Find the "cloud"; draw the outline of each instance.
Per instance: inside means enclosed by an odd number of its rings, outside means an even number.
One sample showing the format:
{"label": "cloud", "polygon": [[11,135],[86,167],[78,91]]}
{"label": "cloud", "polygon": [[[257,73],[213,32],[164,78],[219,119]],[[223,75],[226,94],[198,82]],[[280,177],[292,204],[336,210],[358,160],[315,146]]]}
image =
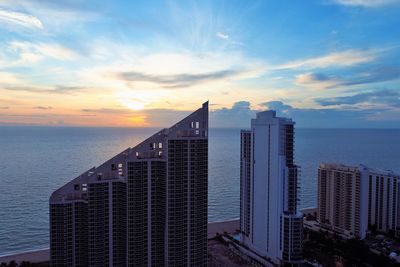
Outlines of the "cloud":
{"label": "cloud", "polygon": [[355,85],[371,83],[383,82],[393,80],[399,79],[400,77],[400,68],[398,67],[384,67],[380,68],[376,68],[364,73],[361,73],[360,75],[350,79],[341,82],[341,85]]}
{"label": "cloud", "polygon": [[268,101],[270,102],[266,102],[259,104],[262,106],[264,106],[268,108],[269,109],[275,110],[279,110],[284,113],[285,113],[289,110],[292,109],[292,106],[285,104],[281,101]]}
{"label": "cloud", "polygon": [[342,67],[346,67],[373,61],[377,56],[377,51],[373,50],[348,50],[344,51],[331,53],[327,55],[311,58],[289,62],[284,64],[279,65],[274,67],[274,69],[307,69],[322,68],[335,67],[339,66]]}
{"label": "cloud", "polygon": [[3,85],[20,84],[22,82],[15,74],[7,72],[0,72],[0,86]]}
{"label": "cloud", "polygon": [[392,90],[384,89],[383,90],[373,91],[362,93],[355,94],[350,96],[346,96],[329,98],[316,98],[315,102],[323,106],[351,105],[361,104],[366,103],[372,105],[383,105],[389,108],[400,108],[400,92]]}
{"label": "cloud", "polygon": [[299,85],[302,85],[316,89],[321,89],[330,88],[335,86],[339,83],[333,78],[326,75],[322,73],[316,73],[308,72],[310,73],[306,73],[298,75],[296,77],[295,83]]}
{"label": "cloud", "polygon": [[278,116],[282,116],[292,118],[296,123],[298,127],[307,128],[352,128],[356,127],[360,128],[371,127],[399,127],[400,119],[400,108],[394,108],[390,110],[386,109],[371,107],[366,108],[348,107],[322,108],[297,108],[280,101],[272,101],[261,103],[256,107],[252,108],[250,102],[246,101],[238,101],[230,108],[223,108],[214,110],[210,112],[210,127],[217,127],[250,128],[250,119],[255,118],[257,112],[263,111],[269,109],[275,110]]}
{"label": "cloud", "polygon": [[40,60],[46,57],[54,59],[67,61],[69,60],[73,60],[78,58],[78,54],[74,51],[61,45],[54,43],[40,43],[26,42],[14,41],[9,44],[9,48],[13,51],[19,53],[21,61],[28,62],[35,62]]}
{"label": "cloud", "polygon": [[93,109],[87,108],[80,110],[85,113],[96,114],[102,114],[102,117],[107,116],[113,116],[117,115],[121,116],[131,122],[131,125],[141,126],[164,127],[168,127],[171,122],[181,121],[180,120],[188,115],[194,111],[189,110],[163,109],[154,109],[132,110],[124,108],[101,108]]}
{"label": "cloud", "polygon": [[3,109],[9,109],[9,107],[7,106],[0,106],[0,110],[1,109],[5,110]]}
{"label": "cloud", "polygon": [[306,73],[297,76],[296,82],[301,83],[306,83],[304,84],[310,83],[314,83],[312,82],[318,81],[318,82],[330,80],[331,79],[327,76],[321,73]]}
{"label": "cloud", "polygon": [[[360,128],[371,127],[398,128],[400,121],[400,110],[398,109],[389,111],[381,108],[346,108],[297,108],[287,105],[280,101],[263,102],[262,105],[267,108],[276,110],[278,115],[292,118],[296,123],[298,127],[319,128]],[[376,120],[377,115],[382,119],[380,120]],[[397,113],[397,117],[392,115]]]}
{"label": "cloud", "polygon": [[[98,55],[102,54],[101,59],[90,59],[91,67],[85,67],[76,72],[78,76],[78,80],[89,86],[98,87],[118,88],[122,91],[127,89],[144,90],[152,90],[175,89],[213,83],[215,90],[225,87],[232,81],[250,79],[259,77],[265,72],[266,68],[265,63],[258,59],[244,57],[241,53],[232,52],[210,53],[181,52],[179,53],[153,53],[149,50],[114,44],[110,46],[116,51],[114,56],[108,53],[94,53]],[[154,95],[153,99],[160,100],[158,96]],[[110,45],[101,44],[109,49]],[[206,89],[204,85],[205,90],[210,90],[210,86]],[[94,66],[93,61],[98,63]]]}
{"label": "cloud", "polygon": [[310,72],[302,74],[296,76],[296,84],[318,89],[327,89],[337,87],[349,86],[366,84],[375,83],[385,82],[400,79],[400,68],[396,67],[383,67],[379,68],[375,68],[365,72],[353,74],[349,77],[344,77],[332,76],[321,73]]}
{"label": "cloud", "polygon": [[376,7],[388,5],[393,4],[399,4],[400,2],[399,0],[334,0],[334,3],[347,6],[355,6],[372,7]]}
{"label": "cloud", "polygon": [[9,24],[12,24],[21,26],[33,29],[43,29],[43,25],[41,21],[36,17],[29,14],[28,14],[1,9],[0,10],[0,20]]}
{"label": "cloud", "polygon": [[244,43],[232,40],[228,34],[221,32],[217,32],[216,35],[216,37],[225,41],[230,44],[235,45],[237,45],[242,46],[243,44]]}
{"label": "cloud", "polygon": [[255,116],[256,111],[251,109],[250,102],[246,101],[238,101],[233,104],[231,108],[223,108],[214,110],[210,112],[210,126],[219,128],[220,127],[226,128],[227,127],[237,128],[238,127],[250,127],[250,118]]}
{"label": "cloud", "polygon": [[86,109],[81,109],[82,112],[92,113],[109,114],[132,114],[133,112],[134,111],[129,109],[115,108],[98,108],[94,109],[84,108]]}
{"label": "cloud", "polygon": [[18,86],[3,86],[2,88],[0,84],[0,89],[8,90],[13,91],[19,91],[33,93],[45,93],[64,94],[68,94],[77,91],[85,89],[84,87],[66,86],[22,86],[24,85]]}
{"label": "cloud", "polygon": [[93,12],[94,8],[86,8],[81,1],[61,1],[27,0],[0,0],[0,6],[4,10],[22,10],[26,13],[17,13],[24,15],[20,22],[14,20],[13,24],[19,23],[22,26],[38,29],[42,29],[41,34],[55,34],[59,33],[64,34],[66,29],[68,29],[69,33],[81,28],[82,23],[94,20],[99,17],[99,14]]}
{"label": "cloud", "polygon": [[50,106],[37,106],[33,108],[35,109],[44,110],[49,110],[53,108]]}
{"label": "cloud", "polygon": [[134,71],[117,73],[117,77],[120,79],[129,82],[147,82],[154,83],[165,88],[178,88],[189,87],[201,83],[231,78],[241,73],[240,71],[234,70],[223,70],[219,71],[206,73],[195,74],[185,73],[173,75],[153,75]]}
{"label": "cloud", "polygon": [[221,39],[226,40],[226,41],[229,40],[229,35],[226,34],[221,32],[217,32],[216,34],[216,38],[217,37]]}

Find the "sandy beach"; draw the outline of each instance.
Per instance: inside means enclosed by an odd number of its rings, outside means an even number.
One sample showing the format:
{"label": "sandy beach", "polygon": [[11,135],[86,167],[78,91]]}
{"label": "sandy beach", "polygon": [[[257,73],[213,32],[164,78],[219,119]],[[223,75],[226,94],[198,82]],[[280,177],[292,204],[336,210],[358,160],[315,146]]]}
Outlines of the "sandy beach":
{"label": "sandy beach", "polygon": [[50,257],[50,250],[48,249],[44,249],[42,250],[32,251],[6,256],[4,256],[0,257],[0,263],[5,262],[7,263],[13,260],[18,263],[22,262],[23,261],[29,261],[33,263],[36,263],[49,261]]}

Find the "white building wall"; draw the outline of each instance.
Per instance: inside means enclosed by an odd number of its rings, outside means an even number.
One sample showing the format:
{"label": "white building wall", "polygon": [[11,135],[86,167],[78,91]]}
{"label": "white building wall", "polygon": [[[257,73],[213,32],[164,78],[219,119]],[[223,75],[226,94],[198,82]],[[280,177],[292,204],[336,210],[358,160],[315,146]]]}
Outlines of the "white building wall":
{"label": "white building wall", "polygon": [[[283,118],[276,117],[273,111],[257,113],[257,118],[252,120],[251,126],[252,138],[252,168],[250,182],[251,180],[251,201],[250,208],[252,212],[250,220],[250,234],[248,239],[243,233],[241,237],[242,242],[258,253],[266,256],[278,264],[282,263],[283,237],[283,222],[281,222],[287,202],[288,194],[288,169],[286,165],[285,148],[285,128],[287,123],[293,124],[292,122]],[[246,177],[242,172],[242,181]],[[246,207],[245,202],[242,207]]]}

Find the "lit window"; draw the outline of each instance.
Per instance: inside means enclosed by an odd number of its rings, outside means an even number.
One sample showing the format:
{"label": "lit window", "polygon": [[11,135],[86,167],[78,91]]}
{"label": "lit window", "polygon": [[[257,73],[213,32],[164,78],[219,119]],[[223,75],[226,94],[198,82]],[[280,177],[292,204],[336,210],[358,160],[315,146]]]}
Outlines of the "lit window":
{"label": "lit window", "polygon": [[160,141],[159,146],[159,148],[162,148],[162,143]]}
{"label": "lit window", "polygon": [[119,163],[118,166],[118,168],[122,168],[123,167],[122,163]]}
{"label": "lit window", "polygon": [[140,156],[139,155],[139,152],[136,152],[136,157]]}
{"label": "lit window", "polygon": [[199,129],[200,127],[200,123],[198,122],[196,122],[196,129]]}

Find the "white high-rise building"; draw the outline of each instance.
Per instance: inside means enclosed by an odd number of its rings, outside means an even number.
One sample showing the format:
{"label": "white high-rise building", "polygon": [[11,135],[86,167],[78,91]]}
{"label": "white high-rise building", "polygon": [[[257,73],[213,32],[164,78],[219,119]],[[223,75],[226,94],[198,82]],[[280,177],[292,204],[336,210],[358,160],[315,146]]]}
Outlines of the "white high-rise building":
{"label": "white high-rise building", "polygon": [[241,135],[241,189],[240,216],[241,241],[257,254],[270,259],[271,263],[278,264],[288,263],[293,264],[302,263],[302,214],[297,211],[297,167],[294,163],[294,123],[291,119],[276,117],[275,111],[258,112],[256,119],[251,120],[251,130],[242,130]]}

